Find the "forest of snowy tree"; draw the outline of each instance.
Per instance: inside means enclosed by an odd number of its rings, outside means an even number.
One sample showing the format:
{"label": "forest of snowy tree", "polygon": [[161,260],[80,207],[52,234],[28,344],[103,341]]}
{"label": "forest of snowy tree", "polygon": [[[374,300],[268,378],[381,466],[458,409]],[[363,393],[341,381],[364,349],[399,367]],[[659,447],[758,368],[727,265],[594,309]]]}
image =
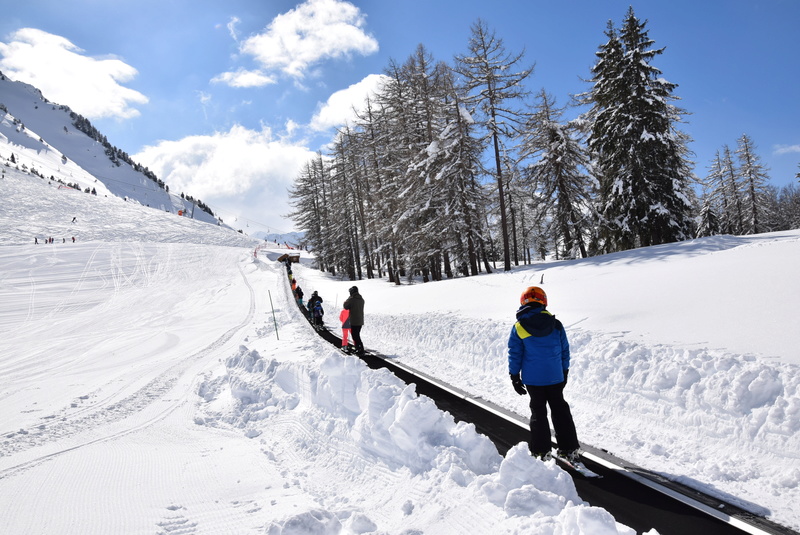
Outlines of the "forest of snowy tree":
{"label": "forest of snowy tree", "polygon": [[290,191],[294,222],[305,231],[307,247],[315,251],[321,269],[359,279],[385,276],[399,284],[402,277],[420,275],[424,281],[489,272],[499,261],[505,269],[540,258],[577,258],[721,233],[748,234],[800,227],[800,192],[793,184],[780,189],[773,186],[749,136],[742,135],[734,152],[724,145],[703,178],[696,175],[688,146],[690,138],[678,128],[687,112],[676,106],[675,88],[652,63],[664,49],[655,49],[645,25],[630,7],[619,29],[610,21],[606,30],[607,41],[598,48],[587,92],[572,97],[569,109],[580,111],[573,120],[565,120],[566,109],[544,90],[532,96],[524,87],[534,68],[523,64],[523,55],[508,52],[500,39],[480,20],[473,24],[466,54],[455,56],[452,65],[435,60],[422,44],[403,64],[393,62],[386,68],[383,86],[367,100],[355,123],[340,129],[328,152],[308,161]]}

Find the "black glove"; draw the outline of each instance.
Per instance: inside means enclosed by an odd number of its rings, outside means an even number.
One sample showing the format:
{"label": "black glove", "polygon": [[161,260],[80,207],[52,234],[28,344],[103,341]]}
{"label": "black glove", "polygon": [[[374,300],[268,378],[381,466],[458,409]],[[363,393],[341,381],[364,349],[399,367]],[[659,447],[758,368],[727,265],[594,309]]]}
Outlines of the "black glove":
{"label": "black glove", "polygon": [[519,374],[515,375],[514,374],[510,374],[511,381],[514,388],[516,392],[520,395],[525,395],[528,393],[523,384],[521,378]]}
{"label": "black glove", "polygon": [[567,370],[563,370],[564,378],[564,384],[566,385],[568,377],[569,369],[565,369]]}

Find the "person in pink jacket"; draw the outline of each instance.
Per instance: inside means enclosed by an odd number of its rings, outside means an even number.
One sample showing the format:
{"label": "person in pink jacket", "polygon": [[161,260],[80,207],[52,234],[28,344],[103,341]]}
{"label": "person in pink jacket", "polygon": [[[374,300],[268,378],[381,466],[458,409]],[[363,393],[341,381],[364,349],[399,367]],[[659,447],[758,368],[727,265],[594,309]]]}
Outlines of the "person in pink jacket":
{"label": "person in pink jacket", "polygon": [[341,348],[347,348],[348,344],[348,340],[350,333],[351,328],[350,319],[350,311],[346,309],[343,309],[340,314],[339,318],[342,324],[342,341]]}

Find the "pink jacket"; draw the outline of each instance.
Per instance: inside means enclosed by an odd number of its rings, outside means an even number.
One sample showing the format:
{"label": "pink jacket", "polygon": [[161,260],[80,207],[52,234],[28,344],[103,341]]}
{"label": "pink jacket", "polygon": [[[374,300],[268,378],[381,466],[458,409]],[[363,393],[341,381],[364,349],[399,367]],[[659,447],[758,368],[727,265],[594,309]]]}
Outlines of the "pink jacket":
{"label": "pink jacket", "polygon": [[349,310],[343,309],[340,314],[339,318],[342,323],[342,328],[344,329],[348,329],[351,327],[350,322],[350,317],[349,319],[350,314]]}

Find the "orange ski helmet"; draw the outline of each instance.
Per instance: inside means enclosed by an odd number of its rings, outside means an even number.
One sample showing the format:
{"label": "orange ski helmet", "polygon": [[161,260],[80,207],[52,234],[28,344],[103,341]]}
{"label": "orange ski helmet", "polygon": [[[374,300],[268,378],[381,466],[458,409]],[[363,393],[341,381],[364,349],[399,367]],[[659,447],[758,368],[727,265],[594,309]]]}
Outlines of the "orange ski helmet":
{"label": "orange ski helmet", "polygon": [[531,303],[538,303],[545,307],[547,306],[547,298],[546,294],[543,289],[535,286],[531,286],[526,289],[522,294],[520,298],[520,304],[524,306],[525,305]]}

